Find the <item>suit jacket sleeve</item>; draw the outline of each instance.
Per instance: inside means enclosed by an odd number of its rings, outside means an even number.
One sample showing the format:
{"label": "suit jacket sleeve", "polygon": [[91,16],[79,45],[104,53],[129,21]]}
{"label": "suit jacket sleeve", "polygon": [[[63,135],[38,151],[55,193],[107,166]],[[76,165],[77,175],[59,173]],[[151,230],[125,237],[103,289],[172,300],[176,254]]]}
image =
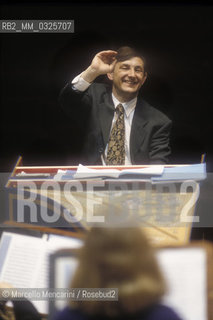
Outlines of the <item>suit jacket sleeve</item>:
{"label": "suit jacket sleeve", "polygon": [[151,140],[149,153],[150,163],[153,164],[161,164],[168,163],[169,161],[169,157],[171,152],[170,145],[170,134],[172,123],[167,117],[166,121],[158,126],[156,126],[155,131],[152,136],[152,140]]}
{"label": "suit jacket sleeve", "polygon": [[94,83],[86,90],[82,92],[76,90],[72,88],[72,84],[69,82],[61,92],[59,97],[59,101],[62,108],[71,120],[71,124],[75,127],[78,134],[76,141],[80,144],[80,159],[81,163],[86,164],[101,164],[101,155],[104,149],[104,145],[101,128],[100,129],[99,112],[100,105],[102,101],[102,97],[106,91],[105,87],[98,84]]}
{"label": "suit jacket sleeve", "polygon": [[[86,90],[82,92],[74,89],[73,88],[71,83],[68,83],[61,91],[59,97],[59,102],[63,110],[73,119],[78,122],[79,118],[82,119],[82,117],[85,113],[89,112],[89,110],[91,106],[91,97],[89,93],[89,88]],[[81,115],[81,117],[78,116]]]}

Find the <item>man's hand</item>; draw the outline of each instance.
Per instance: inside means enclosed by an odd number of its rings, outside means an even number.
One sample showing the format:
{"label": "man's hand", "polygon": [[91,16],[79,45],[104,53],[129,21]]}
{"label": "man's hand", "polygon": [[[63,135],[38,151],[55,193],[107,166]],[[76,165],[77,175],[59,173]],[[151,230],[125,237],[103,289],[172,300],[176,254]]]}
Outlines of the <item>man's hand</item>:
{"label": "man's hand", "polygon": [[117,52],[112,50],[108,50],[106,51],[102,51],[96,54],[91,63],[91,64],[82,74],[83,79],[87,81],[88,82],[92,82],[96,77],[100,75],[109,73],[113,71],[116,61],[116,56]]}
{"label": "man's hand", "polygon": [[96,71],[99,75],[104,74],[106,74],[113,71],[114,66],[116,61],[115,58],[115,57],[117,53],[116,51],[108,50],[106,51],[102,51],[96,54],[92,61],[91,65],[90,66],[92,70]]}

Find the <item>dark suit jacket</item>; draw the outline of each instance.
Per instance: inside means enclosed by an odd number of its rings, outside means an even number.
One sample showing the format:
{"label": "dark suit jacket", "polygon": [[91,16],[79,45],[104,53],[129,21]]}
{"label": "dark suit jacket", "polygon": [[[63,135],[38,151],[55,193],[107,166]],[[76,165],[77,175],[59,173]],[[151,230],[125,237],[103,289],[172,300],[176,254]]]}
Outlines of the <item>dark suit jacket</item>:
{"label": "dark suit jacket", "polygon": [[[109,139],[111,125],[115,110],[112,99],[111,88],[104,84],[94,83],[85,91],[81,92],[73,90],[71,85],[67,84],[60,94],[60,102],[63,108],[68,111],[75,122],[83,118],[87,120],[84,123],[86,134],[84,150],[83,162],[87,164],[101,164],[101,155],[104,151]],[[169,142],[169,138],[171,126],[171,120],[161,112],[150,105],[139,97],[138,98],[132,124],[130,138],[130,152],[132,164],[136,164],[167,163],[170,152]],[[79,116],[75,115],[78,110]]]}

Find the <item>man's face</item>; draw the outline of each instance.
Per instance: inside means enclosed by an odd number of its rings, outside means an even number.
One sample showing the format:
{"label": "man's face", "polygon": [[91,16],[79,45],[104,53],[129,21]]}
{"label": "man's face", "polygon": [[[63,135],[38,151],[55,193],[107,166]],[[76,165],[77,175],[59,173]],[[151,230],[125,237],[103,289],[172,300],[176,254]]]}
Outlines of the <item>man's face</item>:
{"label": "man's face", "polygon": [[117,62],[113,71],[111,74],[108,74],[109,80],[110,78],[113,82],[113,92],[117,98],[119,97],[123,97],[125,102],[126,97],[128,99],[133,98],[137,96],[138,92],[145,81],[147,76],[146,72],[144,72],[144,63],[141,58],[137,57],[133,57],[133,58],[121,62]]}

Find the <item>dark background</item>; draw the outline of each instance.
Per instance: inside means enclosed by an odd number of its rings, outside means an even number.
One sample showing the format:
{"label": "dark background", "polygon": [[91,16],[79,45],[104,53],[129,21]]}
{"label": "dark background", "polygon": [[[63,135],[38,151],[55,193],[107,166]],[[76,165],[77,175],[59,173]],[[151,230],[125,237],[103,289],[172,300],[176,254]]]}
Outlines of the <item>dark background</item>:
{"label": "dark background", "polygon": [[75,33],[66,34],[60,33],[56,34],[0,34],[1,48],[1,54],[0,58],[1,68],[0,72],[1,78],[0,88],[1,92],[0,131],[0,171],[10,171],[13,167],[19,154],[23,156],[24,165],[70,165],[78,163],[78,155],[81,145],[81,138],[82,132],[75,125],[75,119],[69,118],[63,113],[58,104],[58,95],[65,83],[88,66],[93,56],[97,51],[107,49],[115,49],[122,45],[132,45],[142,49],[147,57],[150,68],[148,80],[144,86],[142,94],[146,100],[167,114],[173,121],[173,128],[171,141],[172,149],[171,163],[195,163],[200,162],[201,154],[206,152],[207,170],[213,171],[212,116],[213,100],[212,85],[213,65],[212,61],[213,53],[212,35],[213,31],[213,6],[203,5],[198,3],[188,4],[129,3],[124,1],[115,3],[77,2],[69,3],[45,2],[1,4],[1,19],[59,19],[75,19]]}

